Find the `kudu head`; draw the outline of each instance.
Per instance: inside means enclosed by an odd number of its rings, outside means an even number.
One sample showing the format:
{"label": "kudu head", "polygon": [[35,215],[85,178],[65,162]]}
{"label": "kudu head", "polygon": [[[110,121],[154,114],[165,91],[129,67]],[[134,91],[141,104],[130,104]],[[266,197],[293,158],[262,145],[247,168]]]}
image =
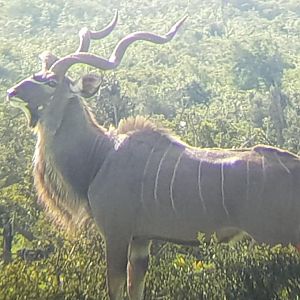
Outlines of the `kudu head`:
{"label": "kudu head", "polygon": [[148,32],[136,32],[128,35],[121,40],[117,45],[108,60],[96,55],[88,53],[91,38],[92,39],[100,39],[108,35],[114,28],[117,22],[118,14],[117,12],[114,18],[109,25],[100,31],[89,31],[86,27],[79,31],[80,40],[80,44],[76,52],[59,59],[54,55],[48,52],[44,52],[40,56],[42,63],[42,67],[41,71],[23,80],[11,88],[7,92],[7,98],[13,106],[21,108],[24,112],[28,120],[30,127],[35,128],[39,123],[43,124],[48,131],[54,134],[60,126],[63,117],[65,105],[74,99],[78,99],[78,96],[89,97],[93,96],[97,91],[102,80],[97,75],[86,75],[75,82],[65,75],[68,70],[72,65],[80,63],[89,65],[102,70],[110,70],[116,68],[120,63],[125,52],[129,45],[138,40],[143,40],[159,44],[164,44],[172,39],[186,18],[186,16],[176,23],[165,36],[161,36]]}

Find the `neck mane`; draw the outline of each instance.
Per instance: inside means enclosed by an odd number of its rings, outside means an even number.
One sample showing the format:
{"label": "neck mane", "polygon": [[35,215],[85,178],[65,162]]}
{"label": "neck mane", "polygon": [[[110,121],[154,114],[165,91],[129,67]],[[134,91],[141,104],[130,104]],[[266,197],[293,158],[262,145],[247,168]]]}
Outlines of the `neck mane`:
{"label": "neck mane", "polygon": [[97,124],[94,117],[86,105],[78,99],[73,100],[66,107],[64,114],[64,118],[61,126],[54,136],[48,133],[46,127],[41,123],[38,124],[36,130],[38,137],[34,158],[34,172],[35,184],[38,194],[38,198],[46,208],[55,223],[64,227],[69,231],[86,224],[90,217],[90,209],[87,196],[87,192],[89,185],[105,160],[106,156],[114,147],[114,141],[107,131]]}

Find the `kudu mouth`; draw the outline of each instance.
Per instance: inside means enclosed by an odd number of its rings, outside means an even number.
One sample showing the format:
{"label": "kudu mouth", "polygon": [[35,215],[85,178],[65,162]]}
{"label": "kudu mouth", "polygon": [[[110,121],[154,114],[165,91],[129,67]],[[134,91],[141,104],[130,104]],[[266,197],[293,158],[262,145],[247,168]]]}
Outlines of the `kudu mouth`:
{"label": "kudu mouth", "polygon": [[7,90],[7,95],[6,99],[12,107],[20,109],[24,112],[26,118],[28,123],[28,126],[32,128],[35,127],[39,119],[38,112],[38,108],[35,109],[30,107],[28,103],[22,99],[18,98],[18,94],[16,90],[13,88],[11,88]]}

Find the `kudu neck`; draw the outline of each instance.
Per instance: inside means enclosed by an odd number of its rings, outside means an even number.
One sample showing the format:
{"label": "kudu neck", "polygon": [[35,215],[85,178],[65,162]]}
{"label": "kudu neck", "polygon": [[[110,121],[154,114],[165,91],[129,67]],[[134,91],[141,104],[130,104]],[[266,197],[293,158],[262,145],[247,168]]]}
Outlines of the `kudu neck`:
{"label": "kudu neck", "polygon": [[56,172],[60,178],[66,179],[66,184],[73,189],[81,196],[85,196],[89,185],[92,180],[101,167],[107,155],[113,148],[113,142],[106,133],[105,129],[99,126],[94,119],[87,106],[78,98],[73,98],[65,108],[63,118],[60,126],[54,135],[48,134],[46,129],[39,131],[39,139],[45,141],[37,146],[37,150],[45,153],[43,154],[46,164],[52,169],[48,172]]}

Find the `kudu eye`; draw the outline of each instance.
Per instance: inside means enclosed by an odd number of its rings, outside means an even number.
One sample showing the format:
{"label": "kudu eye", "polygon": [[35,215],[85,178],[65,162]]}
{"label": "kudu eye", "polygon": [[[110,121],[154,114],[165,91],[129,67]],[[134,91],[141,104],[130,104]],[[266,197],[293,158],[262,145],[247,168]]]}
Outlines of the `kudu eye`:
{"label": "kudu eye", "polygon": [[53,88],[57,86],[58,82],[54,79],[52,79],[48,81],[47,82],[46,84],[51,87]]}

